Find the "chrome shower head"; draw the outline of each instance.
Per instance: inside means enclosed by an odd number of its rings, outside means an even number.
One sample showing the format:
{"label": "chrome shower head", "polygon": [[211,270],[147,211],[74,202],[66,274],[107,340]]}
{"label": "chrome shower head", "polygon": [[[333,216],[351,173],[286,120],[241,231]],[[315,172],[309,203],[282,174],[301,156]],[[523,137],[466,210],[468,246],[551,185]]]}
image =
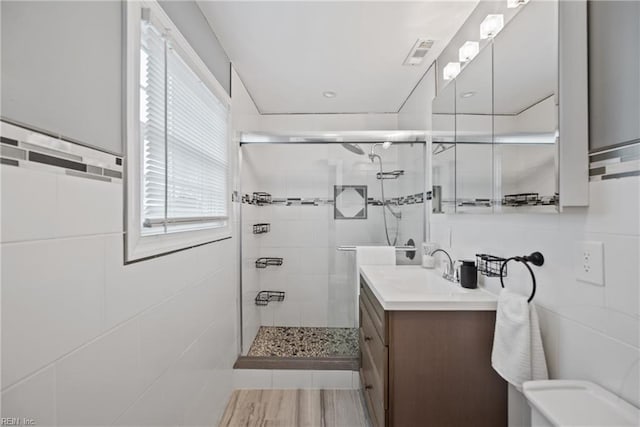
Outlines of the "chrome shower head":
{"label": "chrome shower head", "polygon": [[364,150],[357,144],[353,143],[342,143],[341,146],[355,154],[361,155],[365,154]]}

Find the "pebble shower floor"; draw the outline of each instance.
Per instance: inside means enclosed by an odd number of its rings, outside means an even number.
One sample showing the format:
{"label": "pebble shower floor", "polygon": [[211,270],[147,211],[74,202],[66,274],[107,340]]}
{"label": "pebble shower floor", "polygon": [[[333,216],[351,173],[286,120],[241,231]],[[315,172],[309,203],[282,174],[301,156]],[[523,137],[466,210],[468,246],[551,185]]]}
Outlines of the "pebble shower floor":
{"label": "pebble shower floor", "polygon": [[301,358],[344,357],[358,357],[359,352],[358,339],[358,329],[352,328],[306,327],[269,327],[261,326],[248,352],[248,356],[267,357],[297,357]]}

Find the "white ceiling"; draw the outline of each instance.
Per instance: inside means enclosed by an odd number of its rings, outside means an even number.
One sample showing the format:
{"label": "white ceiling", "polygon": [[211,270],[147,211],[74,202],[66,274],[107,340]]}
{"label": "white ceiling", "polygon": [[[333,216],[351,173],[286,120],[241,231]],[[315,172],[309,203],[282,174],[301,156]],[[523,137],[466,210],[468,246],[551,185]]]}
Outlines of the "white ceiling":
{"label": "white ceiling", "polygon": [[[198,1],[199,5],[227,53],[261,113],[374,113],[397,112],[407,97],[431,64],[475,7],[477,0],[449,1],[412,2],[344,1],[339,2],[275,1],[246,2],[242,1]],[[436,43],[420,66],[402,66],[403,61],[418,38],[434,39]],[[336,91],[337,97],[330,99],[323,97],[323,91]]]}

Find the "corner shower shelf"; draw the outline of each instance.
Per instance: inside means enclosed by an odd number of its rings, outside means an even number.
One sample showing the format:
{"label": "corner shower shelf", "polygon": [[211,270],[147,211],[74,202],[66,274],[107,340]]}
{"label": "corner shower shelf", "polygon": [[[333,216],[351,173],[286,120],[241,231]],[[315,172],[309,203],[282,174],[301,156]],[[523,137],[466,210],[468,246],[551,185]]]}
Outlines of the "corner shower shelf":
{"label": "corner shower shelf", "polygon": [[257,295],[255,299],[255,304],[258,306],[266,306],[270,302],[274,301],[275,302],[282,302],[285,298],[285,292],[281,291],[260,291]]}
{"label": "corner shower shelf", "polygon": [[401,176],[404,175],[404,170],[393,170],[395,171],[381,172],[383,173],[378,172],[376,175],[377,180],[378,179],[396,179]]}
{"label": "corner shower shelf", "polygon": [[261,234],[268,233],[270,230],[270,224],[268,223],[259,223],[253,225],[253,234]]}
{"label": "corner shower shelf", "polygon": [[279,266],[283,264],[283,258],[264,257],[262,258],[258,258],[255,262],[256,268],[265,268],[268,266]]}

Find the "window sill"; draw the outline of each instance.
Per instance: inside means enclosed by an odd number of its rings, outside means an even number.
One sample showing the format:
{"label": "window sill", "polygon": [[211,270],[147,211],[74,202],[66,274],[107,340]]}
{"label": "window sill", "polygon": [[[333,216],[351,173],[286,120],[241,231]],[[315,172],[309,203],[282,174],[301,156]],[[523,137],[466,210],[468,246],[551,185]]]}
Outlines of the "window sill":
{"label": "window sill", "polygon": [[130,263],[169,254],[194,247],[227,239],[232,237],[230,222],[228,220],[226,225],[221,227],[166,233],[134,236],[133,234],[127,234],[125,238],[126,240],[125,263]]}

